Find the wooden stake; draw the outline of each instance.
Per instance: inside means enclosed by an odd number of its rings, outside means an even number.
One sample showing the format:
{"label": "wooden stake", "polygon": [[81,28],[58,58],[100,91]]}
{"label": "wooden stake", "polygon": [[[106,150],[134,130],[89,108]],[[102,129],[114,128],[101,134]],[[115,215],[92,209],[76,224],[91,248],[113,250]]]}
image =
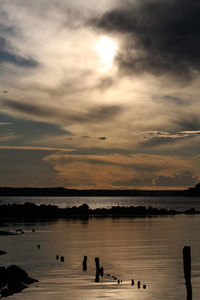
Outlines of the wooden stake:
{"label": "wooden stake", "polygon": [[82,267],[83,267],[83,271],[87,271],[87,256],[84,256]]}
{"label": "wooden stake", "polygon": [[185,246],[183,249],[183,260],[184,274],[186,287],[187,295],[187,300],[192,300],[192,293],[191,276],[191,257],[190,248],[189,246]]}
{"label": "wooden stake", "polygon": [[95,258],[96,268],[96,273],[95,282],[99,282],[99,273],[100,269],[99,258],[97,257]]}

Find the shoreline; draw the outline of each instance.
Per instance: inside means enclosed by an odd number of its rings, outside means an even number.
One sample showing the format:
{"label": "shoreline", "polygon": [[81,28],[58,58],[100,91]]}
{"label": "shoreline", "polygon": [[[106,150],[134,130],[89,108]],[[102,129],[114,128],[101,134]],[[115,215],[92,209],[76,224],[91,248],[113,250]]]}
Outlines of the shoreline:
{"label": "shoreline", "polygon": [[162,196],[173,197],[200,197],[200,183],[195,186],[187,189],[159,189],[155,190],[155,189],[144,190],[136,189],[76,189],[61,187],[5,187],[0,187],[0,198],[5,196],[10,197],[16,197],[20,196],[21,197],[25,196],[40,197],[45,197],[43,196],[52,197],[76,197],[74,196],[81,197],[135,197],[139,196],[144,197],[158,197]]}
{"label": "shoreline", "polygon": [[195,215],[200,214],[200,212],[193,208],[188,209],[183,211],[179,211],[172,209],[169,210],[161,208],[157,208],[141,206],[114,206],[110,208],[102,208],[90,209],[87,203],[77,207],[77,206],[63,208],[53,205],[47,205],[43,204],[39,205],[29,202],[24,203],[26,204],[0,204],[0,220],[11,219],[16,219],[33,220],[37,219],[44,220],[66,219],[75,218],[109,217],[116,218],[127,217],[131,218],[140,217],[171,216],[183,214],[191,215]]}

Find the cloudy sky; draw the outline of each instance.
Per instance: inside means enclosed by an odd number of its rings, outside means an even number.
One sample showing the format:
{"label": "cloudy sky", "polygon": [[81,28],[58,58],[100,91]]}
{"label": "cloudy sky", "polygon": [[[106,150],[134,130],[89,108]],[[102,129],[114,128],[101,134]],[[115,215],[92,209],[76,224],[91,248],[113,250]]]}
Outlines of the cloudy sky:
{"label": "cloudy sky", "polygon": [[0,186],[62,186],[70,188],[153,189],[183,189],[194,185],[200,181],[200,11],[200,2],[185,0],[98,0],[40,0],[1,0],[0,15]]}

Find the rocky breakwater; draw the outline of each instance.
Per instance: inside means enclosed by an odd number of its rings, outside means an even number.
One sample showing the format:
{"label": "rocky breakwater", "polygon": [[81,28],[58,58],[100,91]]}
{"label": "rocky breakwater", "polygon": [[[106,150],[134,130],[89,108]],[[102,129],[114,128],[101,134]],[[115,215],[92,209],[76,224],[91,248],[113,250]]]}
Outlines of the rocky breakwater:
{"label": "rocky breakwater", "polygon": [[28,275],[24,270],[19,267],[15,265],[12,265],[8,267],[0,267],[0,298],[5,297],[12,295],[16,293],[19,293],[26,288],[31,284],[38,281],[38,280],[32,278],[28,276]]}

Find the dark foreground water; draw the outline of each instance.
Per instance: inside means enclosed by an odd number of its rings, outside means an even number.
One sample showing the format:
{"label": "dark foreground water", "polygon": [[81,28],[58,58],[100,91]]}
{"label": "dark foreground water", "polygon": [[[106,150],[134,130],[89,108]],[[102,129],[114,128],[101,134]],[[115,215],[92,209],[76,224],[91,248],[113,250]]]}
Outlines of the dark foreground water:
{"label": "dark foreground water", "polygon": [[[182,248],[186,245],[190,245],[192,252],[192,274],[193,300],[199,300],[200,290],[200,240],[199,236],[200,222],[200,216],[177,215],[164,217],[142,218],[121,218],[117,219],[107,218],[91,218],[87,221],[75,220],[61,220],[54,222],[47,222],[4,224],[8,226],[1,226],[1,230],[14,230],[24,228],[25,234],[14,236],[0,236],[0,249],[7,251],[7,255],[0,256],[0,265],[16,264],[27,270],[31,277],[39,279],[39,283],[34,284],[20,294],[13,295],[9,299],[18,300],[92,300],[96,299],[157,300],[179,300],[186,299],[182,261]],[[95,271],[94,259],[96,256],[100,257],[100,264],[104,266],[105,273],[113,274],[123,282],[119,285],[113,280],[106,276],[100,283],[94,283]],[[131,286],[131,279],[140,280],[142,286],[146,283],[147,289],[139,289],[135,286]],[[82,272],[82,260],[84,255],[88,255],[88,272]],[[56,254],[64,255],[65,259],[64,263],[56,260]],[[40,251],[37,247],[37,243],[41,245]],[[33,227],[36,232],[31,232]]]}

